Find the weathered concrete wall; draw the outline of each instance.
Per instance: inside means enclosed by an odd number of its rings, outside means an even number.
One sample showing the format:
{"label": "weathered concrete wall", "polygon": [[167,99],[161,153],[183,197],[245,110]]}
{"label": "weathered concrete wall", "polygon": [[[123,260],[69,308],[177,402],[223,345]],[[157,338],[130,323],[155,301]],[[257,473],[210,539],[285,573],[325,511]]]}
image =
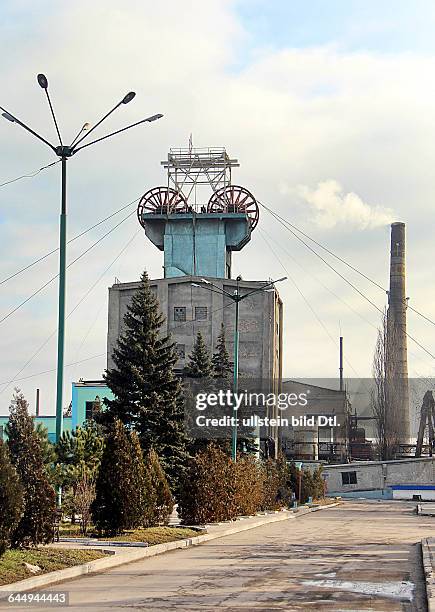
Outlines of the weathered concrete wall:
{"label": "weathered concrete wall", "polygon": [[[382,462],[361,462],[337,465],[324,465],[323,472],[327,485],[328,493],[338,493],[354,491],[382,490],[393,485],[404,484],[428,484],[435,483],[435,458],[421,458]],[[355,472],[357,482],[344,484],[342,473]]]}
{"label": "weathered concrete wall", "polygon": [[[226,331],[227,348],[232,359],[234,347],[233,341],[235,308],[233,301],[224,296],[206,289],[192,286],[192,282],[201,280],[192,276],[160,279],[151,281],[151,287],[156,294],[165,320],[162,333],[171,333],[174,342],[184,349],[185,357],[178,360],[176,367],[182,370],[192,349],[197,332],[201,331],[208,346],[213,351],[223,322]],[[239,369],[241,377],[254,378],[265,380],[281,379],[282,359],[282,304],[277,291],[271,292],[259,292],[240,302],[239,321],[240,344],[239,353]],[[108,367],[112,367],[111,353],[123,328],[123,321],[127,307],[139,283],[114,284],[109,290],[108,329],[107,359]],[[232,279],[218,279],[214,278],[210,281],[228,293],[233,293],[237,282]],[[241,294],[260,288],[265,284],[258,281],[240,281]],[[185,308],[186,321],[176,321],[175,308]],[[198,319],[198,307],[207,308],[206,318],[202,320]]]}
{"label": "weathered concrete wall", "polygon": [[206,214],[175,214],[171,215],[151,214],[145,214],[142,219],[144,224],[146,236],[160,249],[164,251],[164,263],[165,277],[179,277],[188,274],[224,278],[228,278],[231,274],[231,251],[241,249],[251,239],[251,231],[249,222],[246,215],[234,213]]}

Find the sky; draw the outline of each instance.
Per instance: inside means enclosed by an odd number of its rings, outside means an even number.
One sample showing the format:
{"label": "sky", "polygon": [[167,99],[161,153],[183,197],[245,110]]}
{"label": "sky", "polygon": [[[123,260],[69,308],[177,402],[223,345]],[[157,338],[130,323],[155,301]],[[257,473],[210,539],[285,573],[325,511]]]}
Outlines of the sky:
{"label": "sky", "polygon": [[[187,146],[190,133],[195,146],[224,146],[241,164],[234,174],[237,183],[245,186],[261,201],[387,289],[390,222],[403,220],[407,226],[407,293],[413,306],[435,321],[433,269],[433,169],[435,165],[435,42],[434,37],[435,7],[430,0],[327,1],[191,0],[157,3],[149,0],[53,2],[7,1],[0,2],[0,104],[52,140],[56,137],[43,93],[36,83],[36,73],[45,72],[63,135],[72,138],[85,121],[94,123],[131,89],[138,96],[107,120],[108,131],[158,112],[165,118],[84,150],[68,162],[68,235],[69,239],[167,179],[160,165],[170,147]],[[245,249],[233,255],[233,274],[256,280],[287,275],[290,279],[278,287],[284,302],[284,376],[328,378],[338,374],[338,337],[344,335],[346,376],[369,376],[380,313],[262,209],[259,225]],[[152,278],[162,277],[162,254],[145,238],[133,214],[68,271],[66,348],[65,405],[70,401],[72,380],[99,378],[105,366],[108,285],[136,280],[145,267]],[[56,360],[57,286],[54,281],[0,324],[0,413],[6,413],[15,384],[21,388],[34,407],[35,388],[41,388],[41,411],[54,413],[55,373]],[[32,177],[0,187],[0,281],[55,248],[58,240],[60,169],[57,164]],[[0,185],[23,174],[29,174],[54,160],[52,152],[12,123],[0,120]],[[0,320],[57,273],[56,253],[0,286]],[[133,205],[68,245],[69,263],[135,209]],[[326,259],[382,310],[387,295],[324,253]],[[435,355],[435,326],[409,311],[409,333]],[[433,376],[435,360],[410,341],[409,366],[411,376]]]}

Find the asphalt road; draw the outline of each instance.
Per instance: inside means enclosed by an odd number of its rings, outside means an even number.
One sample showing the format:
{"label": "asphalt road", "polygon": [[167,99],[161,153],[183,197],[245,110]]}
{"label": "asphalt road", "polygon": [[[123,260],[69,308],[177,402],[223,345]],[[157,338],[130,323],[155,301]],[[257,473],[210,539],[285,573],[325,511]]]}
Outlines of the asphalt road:
{"label": "asphalt road", "polygon": [[353,611],[427,611],[419,541],[423,538],[434,535],[434,518],[416,516],[414,504],[403,502],[355,502],[310,514],[295,520],[283,521],[222,538],[193,548],[180,550],[119,567],[102,574],[75,579],[56,586],[51,590],[67,590],[71,596],[69,610],[91,611],[134,610],[156,610],[210,611],[219,608],[230,611],[264,610]]}

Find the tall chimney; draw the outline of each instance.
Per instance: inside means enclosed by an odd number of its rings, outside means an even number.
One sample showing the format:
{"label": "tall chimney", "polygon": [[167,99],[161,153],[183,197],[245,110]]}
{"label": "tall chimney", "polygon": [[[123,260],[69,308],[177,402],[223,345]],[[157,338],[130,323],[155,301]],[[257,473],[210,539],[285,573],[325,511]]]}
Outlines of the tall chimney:
{"label": "tall chimney", "polygon": [[36,417],[39,417],[40,415],[40,391],[38,387],[36,390],[36,408],[35,413],[36,411]]}
{"label": "tall chimney", "polygon": [[391,225],[390,277],[390,285],[388,297],[387,330],[387,346],[393,347],[388,353],[388,368],[394,378],[394,385],[396,390],[394,394],[394,409],[397,425],[398,441],[404,445],[410,442],[409,392],[408,385],[406,318],[407,303],[405,283],[405,223],[397,222]]}

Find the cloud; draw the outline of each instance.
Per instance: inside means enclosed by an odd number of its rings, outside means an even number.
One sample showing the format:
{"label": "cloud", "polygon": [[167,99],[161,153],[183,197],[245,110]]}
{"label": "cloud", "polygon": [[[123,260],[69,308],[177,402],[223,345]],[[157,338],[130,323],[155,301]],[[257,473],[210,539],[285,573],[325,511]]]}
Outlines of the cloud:
{"label": "cloud", "polygon": [[[241,167],[234,170],[233,181],[250,189],[260,200],[299,226],[309,213],[323,221],[316,224],[316,238],[384,284],[388,278],[388,231],[379,220],[392,209],[407,223],[409,292],[416,307],[435,302],[431,267],[420,264],[433,258],[433,193],[435,88],[428,86],[427,75],[435,72],[435,56],[411,53],[347,52],[334,44],[276,50],[260,46],[246,56],[247,30],[233,0],[219,0],[160,3],[150,0],[101,0],[66,3],[43,0],[44,10],[35,10],[31,0],[20,0],[0,22],[0,49],[9,60],[2,65],[2,105],[47,137],[56,138],[44,97],[34,76],[46,71],[63,136],[71,138],[85,121],[95,122],[129,90],[137,91],[135,100],[108,118],[107,132],[160,111],[165,118],[85,149],[68,163],[68,234],[70,238],[154,186],[167,183],[160,161],[166,157],[169,147],[186,146],[191,132],[195,146],[226,146],[230,156],[239,158]],[[0,279],[58,245],[59,165],[0,190]],[[107,330],[107,289],[116,276],[124,283],[138,278],[145,265],[152,278],[162,277],[162,254],[140,233],[133,246],[117,261],[67,323],[65,362],[72,363],[92,321],[96,321],[81,350],[78,359],[105,352]],[[289,285],[279,286],[285,303],[284,369],[286,376],[335,375],[336,348]],[[4,381],[16,373],[57,326],[57,287],[55,282],[0,326],[0,372]],[[328,328],[338,337],[338,318],[346,336],[347,357],[361,373],[369,373],[375,331],[367,341],[368,328],[297,269],[294,277]],[[124,247],[138,227],[134,215],[68,271],[67,296],[69,312]],[[0,182],[36,169],[53,160],[49,151],[11,123],[0,120]],[[298,243],[262,210],[259,228],[267,229],[286,267],[293,265],[279,249],[284,245],[294,257],[375,324],[378,313],[323,267]],[[57,253],[1,287],[0,318],[57,272]],[[257,229],[247,247],[233,255],[233,272],[252,279],[270,278],[281,264],[264,248]],[[52,374],[22,382],[24,392],[32,399],[35,387],[40,387],[46,414],[54,411],[55,380]],[[65,405],[69,401],[73,377],[98,378],[105,365],[105,357],[65,371]],[[69,262],[123,217],[119,215],[68,246]],[[24,371],[24,375],[56,366],[55,341],[49,343]],[[419,328],[415,319],[409,331],[429,345],[435,343],[434,327]],[[308,185],[305,199],[293,189],[292,198],[278,188],[284,176],[289,185]],[[338,188],[322,186],[323,177],[334,177]],[[0,397],[0,414],[7,404],[9,390]],[[369,294],[381,307],[386,295]],[[364,232],[347,233],[347,228],[367,227]],[[351,186],[356,195],[345,192],[339,185]],[[327,233],[328,222],[337,230]]]}
{"label": "cloud", "polygon": [[388,225],[394,220],[392,209],[376,205],[367,204],[356,194],[352,192],[345,193],[341,184],[337,180],[330,179],[319,183],[314,190],[305,185],[298,186],[296,191],[301,198],[312,210],[314,214],[311,220],[320,228],[329,229],[341,226],[347,229],[356,229],[365,230]]}

